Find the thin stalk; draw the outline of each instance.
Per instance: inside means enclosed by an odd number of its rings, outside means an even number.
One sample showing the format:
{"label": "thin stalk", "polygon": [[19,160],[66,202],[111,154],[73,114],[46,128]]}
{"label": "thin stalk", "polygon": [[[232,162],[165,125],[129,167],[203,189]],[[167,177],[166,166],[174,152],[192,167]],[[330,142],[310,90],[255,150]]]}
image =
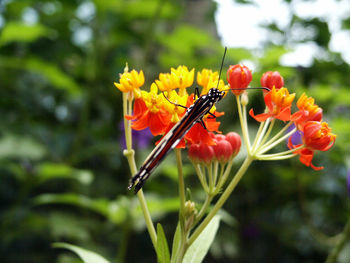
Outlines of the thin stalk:
{"label": "thin stalk", "polygon": [[262,154],[268,151],[280,143],[285,140],[293,134],[296,130],[296,128],[294,129],[278,139],[273,142],[274,143],[269,144],[267,143],[260,147],[259,148],[257,154]]}
{"label": "thin stalk", "polygon": [[207,192],[209,191],[209,189],[205,176],[204,176],[202,171],[200,167],[200,164],[196,163],[193,163],[194,168],[195,166],[196,173],[202,186],[206,193]]}
{"label": "thin stalk", "polygon": [[344,228],[344,230],[341,236],[341,237],[334,248],[333,248],[331,252],[328,256],[325,262],[326,263],[333,263],[337,262],[337,259],[340,253],[344,247],[347,241],[349,240],[350,236],[350,216]]}
{"label": "thin stalk", "polygon": [[238,96],[236,96],[236,99],[239,116],[241,127],[242,129],[243,139],[247,149],[248,155],[250,154],[251,148],[250,141],[248,133],[248,129],[246,119],[243,115],[242,112],[242,106],[240,102],[240,97]]}
{"label": "thin stalk", "polygon": [[256,147],[257,142],[260,135],[264,126],[265,122],[261,122],[260,124],[257,132],[252,146],[252,150],[254,150]]}
{"label": "thin stalk", "polygon": [[256,140],[256,144],[254,149],[252,146],[252,151],[250,152],[255,152],[257,147],[259,147],[263,138],[266,133],[266,131],[270,123],[270,118],[268,119],[267,120],[262,123],[264,123],[263,128],[260,133],[256,135],[257,139]]}
{"label": "thin stalk", "polygon": [[225,170],[224,169],[224,165],[222,165],[221,173],[219,181],[217,185],[216,186],[214,193],[215,195],[219,193],[221,188],[226,181],[228,176],[229,176],[233,163],[234,160],[232,159],[228,164]]}
{"label": "thin stalk", "polygon": [[294,153],[294,152],[303,148],[305,148],[305,145],[302,145],[296,148],[281,152],[272,154],[261,154],[263,155],[257,154],[256,157],[258,158],[262,157],[263,158],[268,158],[272,157],[270,158],[281,156],[283,156],[287,154]]}
{"label": "thin stalk", "polygon": [[209,193],[212,193],[214,188],[213,172],[212,171],[212,163],[208,164],[210,165],[207,165],[208,174],[209,184]]}
{"label": "thin stalk", "polygon": [[259,156],[261,157],[256,156],[256,159],[259,160],[273,161],[274,160],[282,160],[292,158],[296,156],[298,154],[288,154],[290,155],[286,155],[274,157],[264,157],[264,155]]}
{"label": "thin stalk", "polygon": [[[137,173],[137,169],[135,159],[135,153],[132,147],[132,137],[130,123],[124,119],[124,124],[125,136],[127,148],[123,153],[126,158],[127,158],[131,174],[133,175]],[[153,245],[155,250],[157,246],[157,236],[152,220],[142,189],[140,189],[137,194],[139,201],[145,220],[148,231]],[[123,112],[124,116],[129,114],[128,109],[128,103],[131,103],[131,101],[128,101],[127,94],[123,93]]]}
{"label": "thin stalk", "polygon": [[177,148],[175,150],[176,155],[176,159],[178,171],[179,190],[180,206],[179,217],[182,231],[183,229],[184,231],[184,223],[185,217],[184,219],[185,207],[185,187],[183,174],[182,163],[181,149]]}
{"label": "thin stalk", "polygon": [[293,124],[293,122],[289,122],[289,123],[285,125],[286,126],[282,128],[277,134],[273,136],[270,140],[260,147],[261,148],[259,149],[264,148],[272,143],[276,140],[283,134],[284,134],[286,130],[287,130],[289,126]]}
{"label": "thin stalk", "polygon": [[275,123],[275,119],[272,119],[271,123],[270,123],[268,131],[266,132],[264,137],[260,143],[258,144],[264,144],[270,135]]}
{"label": "thin stalk", "polygon": [[218,211],[224,204],[235,188],[250,165],[252,163],[253,159],[252,157],[248,155],[242,165],[238,171],[217,202],[209,213],[202,222],[196,229],[192,235],[190,237],[188,242],[189,246],[195,241],[205,228],[212,219],[217,213]]}
{"label": "thin stalk", "polygon": [[214,184],[214,187],[217,183],[218,177],[218,167],[219,163],[220,162],[216,161],[214,163],[214,171],[213,169],[214,176],[213,180]]}
{"label": "thin stalk", "polygon": [[199,212],[196,216],[196,221],[195,219],[194,225],[198,223],[205,214],[213,198],[213,195],[209,195],[209,193],[206,197],[206,198]]}

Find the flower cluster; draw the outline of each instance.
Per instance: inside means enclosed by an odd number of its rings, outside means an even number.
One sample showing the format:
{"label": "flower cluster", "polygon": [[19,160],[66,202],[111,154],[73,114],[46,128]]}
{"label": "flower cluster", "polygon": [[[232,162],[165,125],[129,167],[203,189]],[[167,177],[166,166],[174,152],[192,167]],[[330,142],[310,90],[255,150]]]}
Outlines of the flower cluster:
{"label": "flower cluster", "polygon": [[[150,91],[140,90],[140,86],[144,83],[144,78],[141,70],[139,74],[134,70],[130,72],[124,72],[120,77],[120,83],[115,83],[115,85],[120,91],[132,93],[135,97],[133,114],[125,116],[128,120],[132,120],[133,122],[131,127],[135,130],[142,130],[148,127],[154,136],[160,135],[164,135],[182,118],[186,111],[186,108],[193,104],[195,98],[194,94],[188,94],[187,89],[193,85],[194,79],[194,69],[190,70],[185,66],[180,66],[176,69],[172,68],[170,73],[160,73],[159,78],[151,84]],[[208,118],[205,116],[203,120],[207,129],[206,131],[200,123],[195,124],[185,136],[185,138],[176,146],[179,148],[185,148],[186,142],[191,144],[201,142],[210,145],[215,144],[209,132],[219,132],[219,128],[220,122],[216,122],[216,118]],[[216,87],[220,90],[229,90],[222,80],[219,81],[218,73],[208,69],[204,69],[197,73],[197,84],[202,87],[202,94],[206,94],[210,88]],[[218,117],[224,114],[216,111],[214,106],[210,112]]]}
{"label": "flower cluster", "polygon": [[292,122],[296,128],[292,131],[294,131],[302,136],[302,143],[298,144],[293,144],[291,135],[289,139],[288,146],[291,150],[295,149],[294,153],[300,155],[300,161],[307,166],[309,166],[316,170],[324,169],[321,167],[317,167],[312,164],[312,161],[315,151],[327,151],[332,147],[335,141],[336,137],[331,131],[327,123],[322,121],[323,115],[322,109],[317,105],[315,103],[313,98],[308,96],[303,93],[298,100],[296,104],[298,109],[295,113],[291,114],[292,103],[295,97],[295,94],[290,94],[287,89],[283,87],[284,83],[283,79],[278,72],[266,72],[261,79],[262,86],[271,89],[263,95],[266,106],[266,112],[256,115],[255,114],[252,108],[249,113],[253,118],[259,122],[263,122],[269,119],[278,119],[284,121],[290,121],[289,126]]}

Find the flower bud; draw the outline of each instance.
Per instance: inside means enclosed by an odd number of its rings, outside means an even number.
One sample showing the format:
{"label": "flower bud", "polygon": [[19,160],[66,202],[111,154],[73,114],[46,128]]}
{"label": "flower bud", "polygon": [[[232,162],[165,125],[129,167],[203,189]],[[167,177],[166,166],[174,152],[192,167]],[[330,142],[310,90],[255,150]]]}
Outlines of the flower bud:
{"label": "flower bud", "polygon": [[244,92],[241,97],[241,105],[244,107],[248,104],[249,100],[248,96],[248,92],[244,91]]}
{"label": "flower bud", "polygon": [[196,206],[195,208],[195,203],[189,200],[185,202],[185,206],[184,213],[185,217],[187,218],[197,213]]}
{"label": "flower bud", "polygon": [[233,152],[233,156],[235,156],[239,153],[241,145],[241,139],[240,135],[235,132],[229,132],[226,136],[226,140],[231,144]]}
{"label": "flower bud", "polygon": [[231,144],[226,140],[220,140],[215,143],[217,144],[213,146],[214,152],[215,152],[215,156],[218,161],[222,163],[224,163],[228,162],[233,154],[233,150]]}
{"label": "flower bud", "polygon": [[233,93],[237,96],[243,93],[244,91],[248,86],[252,79],[252,74],[248,67],[247,67],[243,65],[235,64],[237,65],[231,65],[228,70],[227,73],[227,80]]}
{"label": "flower bud", "polygon": [[199,143],[201,144],[191,144],[188,151],[189,158],[194,162],[197,163],[202,163],[209,164],[213,159],[215,154],[212,146],[210,146],[204,143]]}
{"label": "flower bud", "polygon": [[261,83],[262,87],[265,87],[270,89],[271,90],[274,86],[276,90],[277,90],[284,86],[284,80],[283,78],[278,71],[273,72],[271,71],[267,71],[269,72],[265,72],[261,78]]}

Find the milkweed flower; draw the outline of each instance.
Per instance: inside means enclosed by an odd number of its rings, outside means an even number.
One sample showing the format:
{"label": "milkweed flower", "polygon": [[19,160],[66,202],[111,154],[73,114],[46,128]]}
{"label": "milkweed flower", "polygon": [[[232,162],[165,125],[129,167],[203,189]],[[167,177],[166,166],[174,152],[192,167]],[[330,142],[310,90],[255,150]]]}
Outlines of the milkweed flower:
{"label": "milkweed flower", "polygon": [[140,87],[144,85],[144,80],[145,82],[143,71],[138,72],[135,70],[130,71],[132,72],[124,72],[124,73],[120,75],[120,78],[119,83],[115,82],[114,83],[114,84],[120,91],[124,93],[133,92],[136,98],[140,97]]}
{"label": "milkweed flower", "polygon": [[248,86],[252,79],[252,74],[249,68],[243,65],[237,64],[236,65],[230,66],[227,72],[227,80],[233,93],[237,96],[243,94],[244,90],[248,88]]}
{"label": "milkweed flower", "polygon": [[[271,90],[274,86],[277,90],[284,86],[284,80],[283,78],[278,71],[273,71],[275,72],[270,71],[266,71],[262,76],[260,81],[262,87],[265,87]],[[264,91],[265,93],[265,90]]]}
{"label": "milkweed flower", "polygon": [[325,167],[317,167],[312,164],[312,161],[315,151],[326,151],[330,149],[334,145],[336,137],[331,131],[326,122],[308,121],[303,127],[302,140],[303,144],[296,145],[293,145],[291,136],[288,145],[290,149],[300,148],[302,145],[306,146],[294,152],[300,156],[300,161],[307,166],[309,166],[316,170],[320,170]]}
{"label": "milkweed flower", "polygon": [[308,121],[321,121],[323,117],[323,111],[319,106],[315,104],[314,99],[311,97],[306,96],[304,92],[297,102],[298,111],[292,115],[291,120],[293,120],[296,124],[300,130],[303,130],[303,124],[307,122]]}
{"label": "milkweed flower", "polygon": [[278,119],[284,121],[289,121],[291,117],[291,105],[295,97],[295,93],[290,94],[286,88],[281,88],[278,90],[274,87],[264,96],[264,100],[267,107],[268,112],[256,115],[254,113],[253,109],[250,110],[249,113],[253,118],[259,122],[265,121],[269,118],[273,118]]}

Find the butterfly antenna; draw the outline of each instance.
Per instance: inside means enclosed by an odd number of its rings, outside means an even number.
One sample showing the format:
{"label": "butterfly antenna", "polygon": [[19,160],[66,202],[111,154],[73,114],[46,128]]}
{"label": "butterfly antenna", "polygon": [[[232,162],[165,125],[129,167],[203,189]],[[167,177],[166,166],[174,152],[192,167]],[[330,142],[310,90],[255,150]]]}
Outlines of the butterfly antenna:
{"label": "butterfly antenna", "polygon": [[219,77],[218,81],[217,86],[216,88],[218,89],[220,81],[221,74],[225,58],[227,50],[227,47],[225,47],[224,52],[222,59],[219,73]]}

